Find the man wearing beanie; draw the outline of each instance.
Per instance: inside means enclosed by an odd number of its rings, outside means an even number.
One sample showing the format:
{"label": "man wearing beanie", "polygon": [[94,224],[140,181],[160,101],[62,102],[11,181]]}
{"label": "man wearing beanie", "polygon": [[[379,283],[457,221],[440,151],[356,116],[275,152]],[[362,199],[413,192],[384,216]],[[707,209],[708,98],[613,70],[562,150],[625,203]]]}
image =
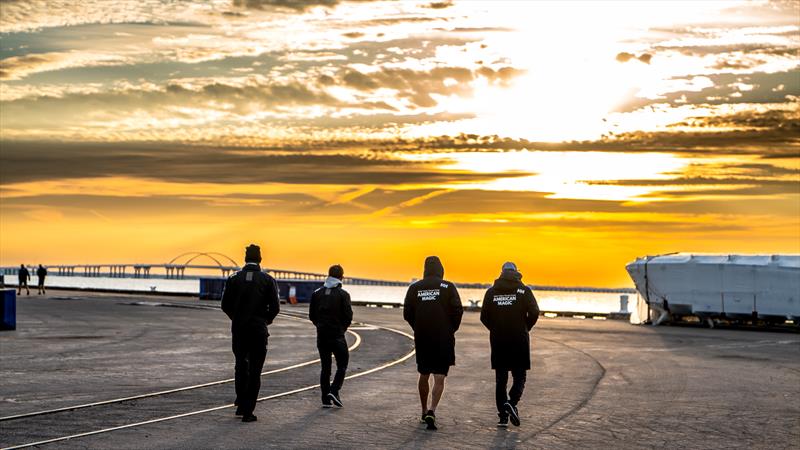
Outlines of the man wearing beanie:
{"label": "man wearing beanie", "polygon": [[[343,384],[349,360],[349,352],[347,343],[345,339],[345,333],[352,321],[353,316],[350,297],[347,291],[342,289],[343,269],[339,264],[329,267],[328,277],[322,286],[312,294],[309,310],[309,318],[317,329],[317,345],[321,362],[320,385],[323,408],[334,406],[339,408],[343,407],[339,392]],[[332,355],[336,360],[337,369],[332,384],[330,379],[331,375]]]}
{"label": "man wearing beanie", "polygon": [[235,369],[236,415],[242,415],[242,422],[252,422],[258,419],[253,413],[260,388],[261,374],[267,351],[268,332],[267,327],[279,313],[279,296],[277,283],[271,276],[261,271],[260,265],[261,257],[260,247],[252,244],[246,248],[244,267],[226,280],[221,303],[222,309],[232,321],[232,346],[235,359]]}
{"label": "man wearing beanie", "polygon": [[[446,377],[449,371],[449,367],[455,365],[455,333],[460,326],[463,310],[459,294],[454,284],[443,279],[444,269],[438,257],[431,256],[425,259],[424,278],[409,286],[404,303],[404,318],[414,331],[417,364],[419,375],[418,386],[422,410],[422,421],[426,423],[429,430],[436,430],[435,412],[444,390]],[[430,406],[428,406],[428,395],[431,390],[429,382],[432,373],[434,381],[430,399]]]}
{"label": "man wearing beanie", "polygon": [[[536,300],[531,290],[521,282],[522,276],[513,262],[506,262],[502,267],[501,275],[487,291],[482,304],[480,321],[490,330],[491,364],[496,373],[496,404],[499,418],[498,426],[507,428],[509,419],[516,426],[521,425],[517,405],[521,398],[526,380],[526,371],[530,369],[530,339],[529,332],[538,320],[539,310]],[[513,380],[511,390],[507,392],[508,375],[510,370]]]}

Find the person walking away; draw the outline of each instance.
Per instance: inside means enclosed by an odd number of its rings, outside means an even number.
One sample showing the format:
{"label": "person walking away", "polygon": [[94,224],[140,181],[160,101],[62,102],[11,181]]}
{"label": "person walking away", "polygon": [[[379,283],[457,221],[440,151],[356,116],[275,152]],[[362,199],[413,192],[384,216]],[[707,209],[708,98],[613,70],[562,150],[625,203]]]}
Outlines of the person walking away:
{"label": "person walking away", "polygon": [[[459,328],[464,310],[456,286],[451,282],[444,280],[444,268],[439,258],[435,256],[428,256],[425,261],[423,278],[409,286],[404,303],[404,318],[414,331],[417,367],[419,374],[418,386],[422,410],[422,422],[426,423],[429,430],[436,430],[435,412],[444,391],[446,378],[449,371],[449,367],[455,365],[455,333]],[[430,388],[430,378],[433,374],[433,389]],[[430,394],[430,407],[428,404],[429,390]]]}
{"label": "person walking away", "polygon": [[[496,379],[496,404],[499,418],[498,427],[507,427],[510,418],[512,425],[519,426],[520,420],[517,406],[522,396],[526,379],[526,373],[530,368],[530,331],[538,320],[539,308],[531,289],[522,283],[522,274],[518,272],[516,265],[507,261],[502,267],[500,276],[486,292],[483,301],[480,320],[490,332],[491,366],[495,371]],[[511,389],[507,392],[509,371],[513,379]]]}
{"label": "person walking away", "polygon": [[26,290],[26,295],[30,295],[30,290],[28,286],[28,282],[30,279],[30,273],[26,267],[22,263],[18,272],[18,291],[17,295],[20,296],[23,286]]}
{"label": "person walking away", "polygon": [[279,295],[278,286],[273,277],[261,271],[260,264],[262,258],[259,246],[252,244],[246,248],[244,267],[226,280],[221,302],[222,309],[231,320],[232,346],[235,359],[235,369],[236,415],[241,415],[243,423],[256,421],[257,417],[253,414],[260,389],[261,373],[266,356],[269,332],[267,326],[272,323],[279,311]]}
{"label": "person walking away", "polygon": [[[317,346],[321,361],[320,386],[323,408],[334,406],[341,408],[343,404],[340,397],[340,390],[343,384],[349,360],[349,351],[345,336],[346,329],[351,325],[353,316],[349,292],[342,289],[343,269],[339,264],[329,267],[328,276],[323,285],[312,294],[309,310],[309,318],[317,330]],[[336,361],[336,371],[331,385],[331,379],[332,354]]]}
{"label": "person walking away", "polygon": [[38,295],[46,294],[45,283],[45,279],[47,274],[47,270],[40,263],[37,270],[38,284]]}

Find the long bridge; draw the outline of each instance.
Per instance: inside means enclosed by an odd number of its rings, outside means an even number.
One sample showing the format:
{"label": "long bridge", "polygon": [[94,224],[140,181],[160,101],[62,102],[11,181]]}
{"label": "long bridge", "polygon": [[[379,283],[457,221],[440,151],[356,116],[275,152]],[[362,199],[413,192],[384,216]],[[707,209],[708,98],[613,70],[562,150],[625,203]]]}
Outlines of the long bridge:
{"label": "long bridge", "polygon": [[[215,252],[188,252],[177,256],[168,262],[151,264],[137,263],[130,264],[114,263],[105,264],[47,265],[48,275],[67,276],[121,278],[197,279],[204,275],[186,274],[187,269],[191,271],[218,271],[225,278],[241,268],[234,260],[223,254]],[[272,268],[262,268],[279,281],[324,281],[328,274]],[[605,288],[578,286],[529,285],[533,290],[551,291],[609,293],[622,293],[635,294],[636,290],[629,288]],[[408,281],[381,280],[365,278],[345,277],[344,283],[351,285],[390,286],[408,286]],[[20,267],[0,267],[0,274],[16,278]],[[487,289],[490,284],[471,283],[457,284],[462,288]],[[202,257],[211,260],[212,264],[199,264],[194,261]],[[32,277],[36,274],[37,265],[27,265]]]}

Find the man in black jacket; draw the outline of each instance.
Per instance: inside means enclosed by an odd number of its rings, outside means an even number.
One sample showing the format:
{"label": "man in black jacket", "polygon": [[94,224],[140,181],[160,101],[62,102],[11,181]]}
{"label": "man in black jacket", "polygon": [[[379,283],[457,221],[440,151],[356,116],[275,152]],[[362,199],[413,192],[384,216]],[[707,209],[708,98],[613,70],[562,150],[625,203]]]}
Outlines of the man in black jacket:
{"label": "man in black jacket", "polygon": [[[538,320],[539,310],[536,300],[531,290],[521,282],[522,275],[518,272],[515,263],[507,262],[502,267],[501,275],[487,291],[482,304],[481,321],[490,331],[491,359],[492,369],[496,370],[496,403],[499,419],[498,426],[507,427],[509,418],[515,426],[521,425],[517,405],[522,395],[526,379],[526,371],[530,369],[530,331]],[[511,370],[513,381],[511,389],[507,393],[508,374]]]}
{"label": "man in black jacket", "polygon": [[[352,321],[353,316],[350,297],[347,291],[342,289],[343,269],[339,264],[329,267],[328,277],[322,286],[312,294],[309,310],[309,318],[317,329],[317,345],[321,362],[320,385],[323,407],[328,408],[332,406],[343,407],[339,392],[343,384],[349,359],[349,351],[345,337],[345,333]],[[331,354],[336,360],[337,369],[332,384],[330,379],[332,361]]]}
{"label": "man in black jacket", "polygon": [[21,292],[23,287],[26,289],[27,295],[30,295],[30,290],[28,286],[28,282],[30,279],[30,273],[26,267],[22,263],[18,272],[18,291],[17,295],[21,295]]}
{"label": "man in black jacket", "polygon": [[[424,277],[410,286],[407,292],[404,303],[404,318],[413,329],[419,378],[418,385],[422,409],[422,421],[428,425],[428,429],[436,430],[435,412],[444,390],[446,377],[450,366],[455,365],[455,333],[460,326],[463,310],[458,292],[454,284],[443,279],[444,269],[438,257],[430,256],[425,259]],[[434,381],[431,396],[430,408],[428,408],[429,380],[432,373]]]}
{"label": "man in black jacket", "polygon": [[235,383],[237,415],[242,415],[242,422],[252,422],[258,420],[253,413],[260,388],[260,378],[267,351],[268,330],[267,325],[272,323],[279,311],[279,300],[277,283],[271,276],[261,271],[259,264],[261,260],[260,248],[252,244],[246,248],[245,265],[240,271],[229,277],[226,281],[222,297],[221,306],[232,322],[232,346],[235,359]]}
{"label": "man in black jacket", "polygon": [[38,279],[38,295],[46,294],[45,283],[45,278],[47,274],[47,270],[40,263],[36,272]]}

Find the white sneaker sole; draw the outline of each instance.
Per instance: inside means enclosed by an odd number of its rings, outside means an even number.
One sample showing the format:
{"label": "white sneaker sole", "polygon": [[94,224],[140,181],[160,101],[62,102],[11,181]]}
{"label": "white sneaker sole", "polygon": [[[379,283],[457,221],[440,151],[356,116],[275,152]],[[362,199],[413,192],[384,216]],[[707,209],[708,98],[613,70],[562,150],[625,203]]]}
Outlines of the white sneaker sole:
{"label": "white sneaker sole", "polygon": [[343,404],[334,396],[329,394],[328,397],[332,404],[331,407],[342,408],[343,406]]}

